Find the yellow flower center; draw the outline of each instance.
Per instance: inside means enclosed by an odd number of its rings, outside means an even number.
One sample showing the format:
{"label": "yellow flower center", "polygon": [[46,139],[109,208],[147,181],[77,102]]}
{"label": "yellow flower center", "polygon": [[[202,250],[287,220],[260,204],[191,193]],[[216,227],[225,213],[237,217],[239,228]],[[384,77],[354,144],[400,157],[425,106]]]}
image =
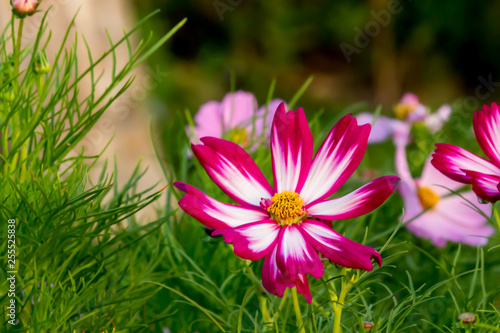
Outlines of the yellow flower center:
{"label": "yellow flower center", "polygon": [[248,131],[244,128],[234,127],[229,133],[229,140],[241,146],[247,146],[249,142],[249,138]]}
{"label": "yellow flower center", "polygon": [[433,207],[440,199],[440,198],[431,188],[425,187],[418,187],[418,196],[420,200],[422,207],[425,209]]}
{"label": "yellow flower center", "polygon": [[417,106],[413,104],[409,104],[405,103],[406,104],[398,104],[394,107],[394,111],[397,118],[402,120],[406,119],[408,115],[414,111],[416,107]]}
{"label": "yellow flower center", "polygon": [[285,191],[280,193],[276,193],[271,199],[273,203],[266,209],[270,212],[280,225],[288,225],[298,223],[303,220],[307,216],[307,212],[303,210],[304,205],[304,201],[299,194],[293,191]]}

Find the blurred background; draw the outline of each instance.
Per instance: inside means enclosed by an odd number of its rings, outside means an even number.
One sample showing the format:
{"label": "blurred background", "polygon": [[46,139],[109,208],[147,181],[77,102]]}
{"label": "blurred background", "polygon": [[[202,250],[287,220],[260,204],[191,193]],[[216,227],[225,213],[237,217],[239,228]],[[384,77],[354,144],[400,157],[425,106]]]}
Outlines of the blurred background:
{"label": "blurred background", "polygon": [[353,103],[366,102],[370,110],[380,103],[387,114],[405,91],[411,91],[420,96],[423,103],[435,107],[468,96],[476,96],[477,102],[470,98],[468,103],[471,112],[484,103],[489,103],[497,97],[500,84],[500,45],[497,40],[500,29],[500,2],[491,0],[400,1],[370,0],[305,1],[225,0],[201,1],[134,0],[139,18],[160,7],[162,11],[148,27],[160,34],[185,17],[189,20],[161,52],[156,53],[152,62],[167,69],[171,79],[156,90],[157,102],[151,107],[157,117],[167,122],[170,113],[187,108],[195,113],[200,105],[210,99],[220,100],[229,89],[231,72],[235,74],[236,88],[254,92],[260,102],[264,102],[272,78],[277,80],[275,95],[287,100],[311,74],[315,79],[299,104],[313,111],[322,108],[327,112],[338,111]]}

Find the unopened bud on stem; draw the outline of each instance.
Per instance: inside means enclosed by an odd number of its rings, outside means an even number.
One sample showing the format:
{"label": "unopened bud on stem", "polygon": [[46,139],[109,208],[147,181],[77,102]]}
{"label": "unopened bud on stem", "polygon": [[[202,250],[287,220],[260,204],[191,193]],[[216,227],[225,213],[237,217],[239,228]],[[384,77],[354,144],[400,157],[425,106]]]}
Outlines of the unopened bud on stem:
{"label": "unopened bud on stem", "polygon": [[[369,322],[363,321],[361,327],[363,328],[363,332],[371,332],[375,326],[376,325],[372,322]],[[360,327],[359,323],[357,326]]]}
{"label": "unopened bud on stem", "polygon": [[39,53],[38,51],[34,64],[34,70],[36,74],[45,74],[49,72],[51,68],[51,66],[44,51],[40,51]]}
{"label": "unopened bud on stem", "polygon": [[13,7],[13,10],[14,14],[20,18],[24,18],[25,16],[29,16],[35,13],[36,9],[39,4],[39,0],[11,0],[11,3]]}

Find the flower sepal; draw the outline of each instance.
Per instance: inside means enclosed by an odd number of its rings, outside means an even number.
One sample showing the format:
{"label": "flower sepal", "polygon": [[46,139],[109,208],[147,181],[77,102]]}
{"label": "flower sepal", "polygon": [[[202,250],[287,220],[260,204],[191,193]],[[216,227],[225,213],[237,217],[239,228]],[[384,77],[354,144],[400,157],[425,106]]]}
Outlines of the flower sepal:
{"label": "flower sepal", "polygon": [[23,19],[27,16],[31,16],[37,12],[37,8],[40,3],[39,1],[35,0],[13,0],[12,2],[11,0],[12,10],[13,14],[17,17],[21,19]]}

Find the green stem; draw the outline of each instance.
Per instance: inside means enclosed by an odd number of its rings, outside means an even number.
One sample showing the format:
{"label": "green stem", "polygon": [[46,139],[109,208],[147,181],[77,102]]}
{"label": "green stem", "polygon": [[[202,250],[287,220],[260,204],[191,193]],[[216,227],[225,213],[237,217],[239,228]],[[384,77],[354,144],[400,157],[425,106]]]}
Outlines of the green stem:
{"label": "green stem", "polygon": [[492,203],[492,208],[494,216],[498,226],[500,232],[500,217],[498,211],[496,207],[496,203]]}
{"label": "green stem", "polygon": [[284,293],[283,297],[278,308],[278,310],[274,315],[272,320],[275,321],[276,319],[279,315],[284,306],[288,295],[289,289],[287,288]]}
{"label": "green stem", "polygon": [[304,330],[302,316],[299,304],[298,297],[297,288],[295,287],[292,288],[292,293],[293,303],[297,321],[297,325],[300,327],[300,331],[301,333],[305,333],[305,328]]}
{"label": "green stem", "polygon": [[24,19],[21,18],[19,23],[15,48],[14,52],[14,56],[15,64],[14,73],[17,74],[19,73],[20,60],[21,56],[21,44],[23,29],[24,23]]}
{"label": "green stem", "polygon": [[333,294],[332,298],[335,302],[333,305],[334,316],[334,320],[333,333],[341,333],[341,318],[342,312],[345,302],[346,297],[351,289],[352,285],[351,280],[347,278],[347,269],[343,268],[341,271],[341,284],[342,288],[339,296]]}
{"label": "green stem", "polygon": [[261,310],[264,323],[265,324],[273,323],[269,313],[267,305],[267,301],[265,297],[261,295],[258,296],[260,308]]}
{"label": "green stem", "polygon": [[[24,19],[20,19],[18,27],[17,35],[14,52],[13,54],[14,58],[14,75],[18,75],[19,71],[21,55],[21,45],[24,22]],[[15,143],[20,135],[21,129],[21,121],[20,116],[17,111],[12,117],[11,130],[11,146]],[[19,156],[18,152],[15,152],[13,158],[10,160],[12,161],[11,168],[11,172],[14,173],[16,169],[18,156]],[[18,80],[14,80],[15,84],[15,91],[18,95],[20,93],[20,89]]]}
{"label": "green stem", "polygon": [[[261,294],[258,297],[260,308],[262,315],[264,324],[272,323],[275,317],[271,318],[269,312],[267,305],[267,300],[265,296]],[[257,277],[256,276],[251,266],[248,266],[247,269],[249,273],[255,277]],[[258,285],[257,288],[260,289],[260,285]]]}

